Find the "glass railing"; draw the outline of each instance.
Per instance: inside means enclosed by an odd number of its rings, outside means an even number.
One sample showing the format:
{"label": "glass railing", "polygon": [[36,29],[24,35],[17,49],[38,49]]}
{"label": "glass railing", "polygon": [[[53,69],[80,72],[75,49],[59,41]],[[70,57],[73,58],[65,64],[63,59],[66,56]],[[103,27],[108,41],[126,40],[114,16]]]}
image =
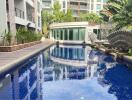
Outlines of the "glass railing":
{"label": "glass railing", "polygon": [[15,16],[20,18],[24,19],[24,11],[21,10],[17,8],[15,8]]}

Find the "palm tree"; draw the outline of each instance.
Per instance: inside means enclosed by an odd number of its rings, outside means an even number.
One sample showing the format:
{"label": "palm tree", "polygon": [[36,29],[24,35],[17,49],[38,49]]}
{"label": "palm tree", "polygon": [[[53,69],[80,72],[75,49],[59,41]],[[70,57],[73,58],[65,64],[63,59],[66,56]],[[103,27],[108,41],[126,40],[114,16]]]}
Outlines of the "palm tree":
{"label": "palm tree", "polygon": [[130,0],[108,0],[107,4],[104,8],[100,13],[102,16],[104,20],[104,21],[109,22],[113,22],[115,25],[115,30],[117,30],[121,29],[125,27],[131,26],[132,24],[132,8],[131,10],[132,1]]}

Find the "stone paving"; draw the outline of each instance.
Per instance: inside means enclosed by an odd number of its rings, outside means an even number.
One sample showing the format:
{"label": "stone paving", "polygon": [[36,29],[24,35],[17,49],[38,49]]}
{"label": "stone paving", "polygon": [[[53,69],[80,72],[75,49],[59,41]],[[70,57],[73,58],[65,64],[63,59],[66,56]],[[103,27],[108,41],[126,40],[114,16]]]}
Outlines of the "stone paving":
{"label": "stone paving", "polygon": [[43,49],[53,44],[53,41],[51,41],[47,39],[46,40],[39,44],[29,47],[19,50],[11,52],[0,52],[0,71],[2,66],[6,66],[6,65],[11,63],[14,62],[14,61],[19,59],[31,53],[31,52]]}

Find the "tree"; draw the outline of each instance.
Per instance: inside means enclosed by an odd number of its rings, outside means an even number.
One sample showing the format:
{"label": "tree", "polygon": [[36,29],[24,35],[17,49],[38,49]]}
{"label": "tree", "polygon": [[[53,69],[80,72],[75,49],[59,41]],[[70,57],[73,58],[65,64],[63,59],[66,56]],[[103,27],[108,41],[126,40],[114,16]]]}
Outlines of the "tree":
{"label": "tree", "polygon": [[82,21],[87,21],[91,24],[99,24],[101,21],[100,16],[94,13],[88,13],[84,14],[81,14],[81,17]]}
{"label": "tree", "polygon": [[63,20],[66,22],[70,22],[74,20],[73,15],[71,9],[68,9],[66,14],[64,15]]}
{"label": "tree", "polygon": [[119,30],[123,28],[128,28],[126,27],[132,26],[132,10],[131,5],[132,7],[132,1],[130,0],[108,0],[107,4],[104,8],[100,13],[102,17],[104,20],[104,21],[109,22],[111,22],[115,24],[114,30]]}
{"label": "tree", "polygon": [[64,14],[61,10],[61,6],[58,1],[56,1],[53,6],[53,21],[56,22],[62,22],[63,20]]}
{"label": "tree", "polygon": [[46,34],[48,33],[49,29],[49,25],[54,22],[69,22],[73,21],[73,16],[71,15],[73,15],[71,10],[69,9],[68,8],[67,13],[62,12],[61,10],[61,6],[58,1],[56,1],[53,6],[52,11],[53,12],[42,11],[42,19],[43,33]]}
{"label": "tree", "polygon": [[53,16],[51,15],[52,14],[46,11],[43,11],[42,14],[42,26],[43,28],[42,29],[44,34],[47,34],[49,29],[49,25],[51,24],[53,20]]}

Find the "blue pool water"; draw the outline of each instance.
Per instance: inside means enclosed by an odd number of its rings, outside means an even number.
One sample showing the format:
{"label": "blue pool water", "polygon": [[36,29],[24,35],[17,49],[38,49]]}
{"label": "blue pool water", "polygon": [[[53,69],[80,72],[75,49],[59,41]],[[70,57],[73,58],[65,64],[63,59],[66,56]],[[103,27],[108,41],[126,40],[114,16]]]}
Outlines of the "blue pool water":
{"label": "blue pool water", "polygon": [[18,65],[18,69],[15,70],[8,75],[0,81],[0,100],[132,100],[132,70],[125,65],[125,64],[115,61],[113,57],[109,55],[107,55],[97,50],[92,49],[91,47],[87,46],[84,48],[81,46],[66,46],[60,45],[59,47],[53,46],[48,49],[45,51],[40,53],[19,66]]}

